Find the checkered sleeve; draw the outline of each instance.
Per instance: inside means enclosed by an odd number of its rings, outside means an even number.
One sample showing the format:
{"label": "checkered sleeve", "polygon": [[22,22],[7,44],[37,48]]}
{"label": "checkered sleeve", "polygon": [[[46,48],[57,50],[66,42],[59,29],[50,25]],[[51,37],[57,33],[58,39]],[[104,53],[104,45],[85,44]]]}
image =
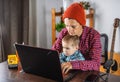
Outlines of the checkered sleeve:
{"label": "checkered sleeve", "polygon": [[89,52],[89,54],[88,54],[90,59],[89,60],[81,61],[71,61],[71,62],[73,69],[79,69],[84,71],[91,70],[97,70],[98,71],[100,67],[100,59],[101,49],[100,36],[98,33],[96,36],[95,34],[95,38],[94,36],[93,40],[91,40],[92,46]]}

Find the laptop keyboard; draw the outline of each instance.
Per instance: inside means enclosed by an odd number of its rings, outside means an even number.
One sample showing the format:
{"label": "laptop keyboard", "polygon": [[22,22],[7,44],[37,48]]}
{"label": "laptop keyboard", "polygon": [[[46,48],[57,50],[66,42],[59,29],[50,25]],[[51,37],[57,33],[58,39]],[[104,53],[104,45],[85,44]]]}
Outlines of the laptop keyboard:
{"label": "laptop keyboard", "polygon": [[73,71],[75,72],[71,72],[64,78],[64,82],[68,82],[74,78],[78,73],[78,71]]}

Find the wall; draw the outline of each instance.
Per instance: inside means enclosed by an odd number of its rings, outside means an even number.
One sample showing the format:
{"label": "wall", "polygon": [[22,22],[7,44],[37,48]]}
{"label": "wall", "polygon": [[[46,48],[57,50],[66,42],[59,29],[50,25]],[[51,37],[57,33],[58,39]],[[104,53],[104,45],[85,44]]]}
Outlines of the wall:
{"label": "wall", "polygon": [[[51,46],[51,8],[56,8],[56,9],[58,12],[61,6],[62,8],[62,0],[47,0],[40,2],[40,0],[34,0],[36,9],[36,20],[35,20],[37,24],[36,24],[37,26],[36,27],[34,24],[33,28],[35,26],[36,31],[36,36],[33,37],[37,37],[35,39],[36,42],[34,43],[38,46],[41,46],[47,48],[51,48],[52,44]],[[114,20],[116,18],[120,18],[120,10],[119,12],[120,4],[119,6],[120,0],[103,0],[105,1],[99,0],[89,0],[87,1],[92,1],[92,6],[95,10],[95,27],[93,27],[101,33],[106,33],[109,37],[109,50],[110,52],[111,44],[113,30],[113,26]],[[120,27],[118,28],[117,29],[115,45],[115,52],[120,52]],[[74,2],[77,1],[82,1],[80,0],[74,0]]]}
{"label": "wall", "polygon": [[[111,48],[112,34],[113,36],[113,30],[114,26],[113,28],[114,19],[116,18],[120,18],[120,10],[119,12],[120,4],[119,6],[120,0],[103,0],[105,1],[97,0],[93,0],[94,2],[95,14],[96,12],[95,17],[95,29],[99,31],[101,33],[106,33],[108,35],[109,39],[109,52]],[[120,25],[117,29],[115,44],[115,50],[114,48],[115,52],[120,52]]]}

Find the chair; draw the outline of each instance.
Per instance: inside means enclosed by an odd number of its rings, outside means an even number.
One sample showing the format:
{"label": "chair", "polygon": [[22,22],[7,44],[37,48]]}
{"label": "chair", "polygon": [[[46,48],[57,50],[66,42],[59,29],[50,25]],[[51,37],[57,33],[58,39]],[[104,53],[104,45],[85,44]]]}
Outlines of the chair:
{"label": "chair", "polygon": [[[52,8],[51,12],[52,16],[52,43],[53,45],[56,39],[56,26],[55,28],[56,24],[56,17],[62,17],[63,12],[63,8],[62,7],[60,12],[56,12],[55,8]],[[89,25],[90,27],[94,27],[94,9],[92,8],[89,9],[89,14],[86,14],[86,18],[90,20],[87,21],[89,21]]]}
{"label": "chair", "polygon": [[101,58],[102,56],[101,60],[101,64],[106,71],[105,73],[100,73],[98,74],[96,80],[95,78],[95,82],[99,79],[102,79],[104,81],[102,82],[107,82],[108,81],[109,71],[111,69],[107,69],[105,65],[108,59],[108,38],[107,34],[101,34],[101,39],[102,51]]}
{"label": "chair", "polygon": [[107,34],[101,34],[101,38],[99,39],[101,39],[102,51],[102,56],[101,65],[104,65],[106,62],[108,58],[108,38]]}

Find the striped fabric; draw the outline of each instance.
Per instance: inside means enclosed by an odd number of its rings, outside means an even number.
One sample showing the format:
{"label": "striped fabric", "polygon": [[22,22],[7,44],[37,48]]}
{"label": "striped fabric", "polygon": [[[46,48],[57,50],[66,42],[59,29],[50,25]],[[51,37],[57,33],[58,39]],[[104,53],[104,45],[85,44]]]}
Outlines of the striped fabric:
{"label": "striped fabric", "polygon": [[[102,49],[101,48],[100,35],[97,31],[92,28],[86,27],[87,26],[83,27],[83,32],[81,36],[80,35],[80,40],[79,49],[85,58],[85,60],[83,61],[79,60],[75,61],[71,61],[71,62],[73,69],[79,69],[85,71],[91,70],[95,70],[98,71],[100,67],[101,51]],[[55,43],[52,47],[53,50],[56,50],[60,52],[62,51],[62,43],[61,45],[62,41],[61,43],[63,37],[67,34],[68,34],[67,30],[65,27],[59,34],[59,35]]]}

